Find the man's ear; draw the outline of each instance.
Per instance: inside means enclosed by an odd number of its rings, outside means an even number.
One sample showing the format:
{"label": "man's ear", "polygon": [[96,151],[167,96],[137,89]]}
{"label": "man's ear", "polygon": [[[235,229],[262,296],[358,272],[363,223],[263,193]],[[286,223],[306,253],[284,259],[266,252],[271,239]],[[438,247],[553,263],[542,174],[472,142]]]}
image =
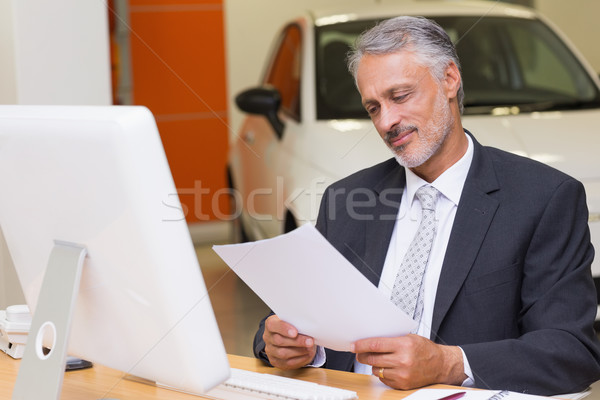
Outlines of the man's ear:
{"label": "man's ear", "polygon": [[447,96],[449,99],[456,98],[461,82],[461,77],[460,72],[458,67],[455,63],[451,61],[446,68],[444,78],[444,84]]}

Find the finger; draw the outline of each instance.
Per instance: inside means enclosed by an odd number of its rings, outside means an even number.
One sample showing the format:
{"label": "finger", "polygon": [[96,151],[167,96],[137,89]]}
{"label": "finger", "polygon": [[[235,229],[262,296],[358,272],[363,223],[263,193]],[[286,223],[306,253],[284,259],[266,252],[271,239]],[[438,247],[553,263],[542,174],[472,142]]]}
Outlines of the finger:
{"label": "finger", "polygon": [[356,355],[356,359],[361,363],[366,365],[370,365],[374,368],[382,367],[389,368],[395,366],[398,362],[398,360],[394,358],[393,353],[361,353]]}
{"label": "finger", "polygon": [[263,335],[263,339],[266,344],[270,344],[274,346],[283,347],[311,348],[315,346],[314,339],[311,337],[304,335],[299,335],[293,338],[276,333],[266,331]]}
{"label": "finger", "polygon": [[281,320],[275,315],[266,320],[263,338],[266,343],[270,343],[277,346],[284,347],[302,347],[309,348],[315,345],[314,339],[310,336],[298,334],[297,329],[292,325]]}
{"label": "finger", "polygon": [[384,367],[374,366],[372,368],[372,374],[377,377],[381,380],[385,379],[385,369]]}
{"label": "finger", "polygon": [[265,347],[265,351],[269,356],[269,358],[273,357],[279,359],[291,359],[299,357],[305,357],[309,355],[312,350],[304,347],[291,347],[279,346],[268,344]]}
{"label": "finger", "polygon": [[296,342],[301,344],[302,345],[307,348],[311,348],[315,346],[315,342],[313,338],[310,336],[299,334],[295,339]]}
{"label": "finger", "polygon": [[300,368],[310,363],[314,359],[316,352],[316,348],[281,347],[273,346],[265,346],[265,351],[272,365],[284,369]]}
{"label": "finger", "polygon": [[292,325],[282,320],[276,315],[271,315],[265,322],[265,330],[271,332],[279,334],[286,337],[294,338],[298,336],[298,332],[296,328]]}
{"label": "finger", "polygon": [[403,338],[401,337],[399,338],[370,338],[359,340],[351,344],[351,351],[357,354],[368,353],[390,353],[396,350],[401,343]]}
{"label": "finger", "polygon": [[309,350],[315,348],[314,338],[309,337],[304,335],[300,335],[295,338],[291,338],[287,337],[277,334],[272,334],[266,333],[262,336],[266,346],[270,346],[284,348],[288,348],[299,349],[299,351],[304,351]]}

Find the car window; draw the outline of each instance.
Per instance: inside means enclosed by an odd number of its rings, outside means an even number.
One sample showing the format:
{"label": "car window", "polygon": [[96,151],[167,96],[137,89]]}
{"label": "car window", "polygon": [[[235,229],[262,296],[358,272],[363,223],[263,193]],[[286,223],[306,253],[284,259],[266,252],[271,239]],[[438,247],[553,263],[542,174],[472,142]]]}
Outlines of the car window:
{"label": "car window", "polygon": [[562,41],[545,25],[538,20],[510,18],[490,17],[478,21],[474,18],[438,18],[438,22],[447,30],[455,30],[459,35],[455,43],[461,64],[465,93],[465,114],[489,113],[499,106],[517,106],[521,111],[579,108],[584,104],[598,108],[598,91],[585,70]]}
{"label": "car window", "polygon": [[300,117],[300,78],[301,56],[301,34],[300,27],[295,24],[291,24],[284,29],[281,36],[264,79],[264,83],[275,87],[279,92],[281,96],[281,110],[289,116],[299,121]]}
{"label": "car window", "polygon": [[579,71],[580,67],[573,57],[571,57],[567,50],[549,29],[545,29],[541,24],[517,24],[512,29],[506,32],[510,42],[514,47],[519,69],[523,75],[523,87],[528,87],[563,95],[567,98],[593,99],[594,95],[593,85],[589,85],[584,74]]}
{"label": "car window", "polygon": [[[557,35],[539,20],[505,17],[433,17],[448,33],[455,44],[461,65],[465,95],[465,114],[492,114],[497,107],[517,107],[522,112],[533,111],[600,107],[600,95],[597,88],[583,67]],[[374,25],[376,21],[354,21],[316,27],[317,119],[369,118],[361,105],[360,96],[354,85],[353,79],[346,69],[346,55],[358,34]]]}

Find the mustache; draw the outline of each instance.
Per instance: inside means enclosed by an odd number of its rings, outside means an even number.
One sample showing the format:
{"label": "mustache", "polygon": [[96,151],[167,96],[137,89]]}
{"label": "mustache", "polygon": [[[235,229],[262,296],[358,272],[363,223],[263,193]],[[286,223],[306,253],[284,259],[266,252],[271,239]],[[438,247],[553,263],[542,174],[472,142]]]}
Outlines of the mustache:
{"label": "mustache", "polygon": [[414,130],[418,130],[417,126],[413,125],[397,125],[399,126],[395,126],[385,134],[385,139],[387,143],[390,143],[399,136],[407,132]]}

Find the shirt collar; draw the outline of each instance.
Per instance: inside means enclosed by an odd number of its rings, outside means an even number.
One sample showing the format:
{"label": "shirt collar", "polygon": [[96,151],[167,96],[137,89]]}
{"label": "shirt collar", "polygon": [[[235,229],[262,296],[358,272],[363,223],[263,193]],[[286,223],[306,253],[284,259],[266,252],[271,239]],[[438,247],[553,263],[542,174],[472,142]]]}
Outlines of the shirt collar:
{"label": "shirt collar", "polygon": [[[474,148],[473,142],[470,136],[465,133],[468,141],[468,148],[464,155],[454,164],[440,175],[431,185],[437,189],[445,198],[454,204],[454,206],[458,206],[466,178],[472,161]],[[411,209],[415,196],[417,190],[421,187],[430,184],[418,176],[408,168],[405,168],[406,174],[406,185],[398,216],[401,218]]]}

